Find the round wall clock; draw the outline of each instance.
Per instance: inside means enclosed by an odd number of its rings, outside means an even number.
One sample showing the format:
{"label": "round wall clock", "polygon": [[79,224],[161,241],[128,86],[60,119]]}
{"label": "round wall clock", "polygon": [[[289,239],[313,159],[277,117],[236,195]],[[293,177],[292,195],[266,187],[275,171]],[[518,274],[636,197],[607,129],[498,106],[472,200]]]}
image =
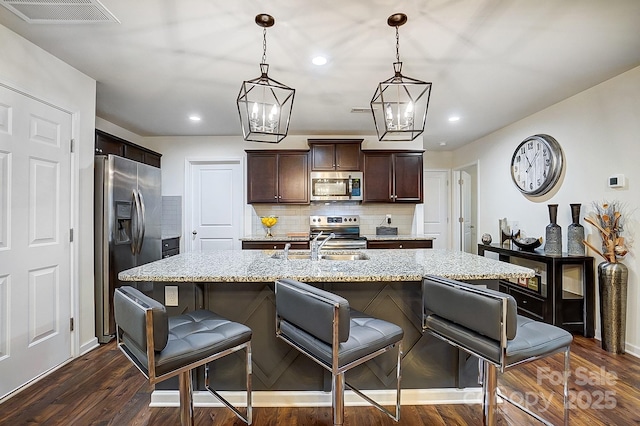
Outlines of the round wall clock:
{"label": "round wall clock", "polygon": [[544,134],[540,134],[529,137],[519,144],[513,154],[511,161],[511,174],[513,181],[518,189],[524,194],[532,196],[539,196],[545,194],[554,187],[560,177],[563,166],[563,156],[561,148],[557,141],[553,137]]}

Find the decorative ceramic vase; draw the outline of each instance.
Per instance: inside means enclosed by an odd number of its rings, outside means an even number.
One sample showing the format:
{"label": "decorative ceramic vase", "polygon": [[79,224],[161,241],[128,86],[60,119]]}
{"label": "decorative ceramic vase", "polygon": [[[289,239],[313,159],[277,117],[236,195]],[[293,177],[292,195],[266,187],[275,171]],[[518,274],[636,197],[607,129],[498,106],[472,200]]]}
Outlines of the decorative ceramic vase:
{"label": "decorative ceramic vase", "polygon": [[567,238],[568,246],[567,251],[569,256],[585,256],[585,246],[583,242],[585,238],[585,231],[583,226],[579,224],[581,204],[570,204],[572,218],[572,222],[568,227],[568,233]]}
{"label": "decorative ceramic vase", "polygon": [[628,274],[628,268],[622,263],[601,262],[598,266],[598,283],[599,287],[602,348],[608,352],[624,354],[625,352],[626,316],[627,298]]}
{"label": "decorative ceramic vase", "polygon": [[548,204],[550,224],[546,226],[546,236],[545,240],[544,253],[548,255],[562,255],[562,228],[556,223],[557,217],[557,212],[558,204]]}

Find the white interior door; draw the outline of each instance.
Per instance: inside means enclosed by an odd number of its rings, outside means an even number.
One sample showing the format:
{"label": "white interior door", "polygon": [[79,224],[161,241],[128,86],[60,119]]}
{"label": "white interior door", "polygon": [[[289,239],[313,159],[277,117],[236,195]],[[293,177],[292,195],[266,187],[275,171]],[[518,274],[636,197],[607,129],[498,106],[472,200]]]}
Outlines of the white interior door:
{"label": "white interior door", "polygon": [[185,234],[190,239],[190,243],[186,245],[190,251],[203,251],[219,249],[241,249],[240,240],[243,222],[243,193],[244,183],[241,159],[236,160],[212,161],[190,161],[190,187],[187,191],[186,209],[187,227]]}
{"label": "white interior door", "polygon": [[449,248],[449,236],[450,232],[449,217],[449,184],[448,186],[450,172],[446,170],[424,170],[424,235],[434,237],[433,248],[444,249]]}
{"label": "white interior door", "polygon": [[71,307],[71,250],[70,246],[71,176],[70,158],[71,116],[65,112],[4,87],[0,87],[0,398],[71,358],[71,333],[70,329]]}
{"label": "white interior door", "polygon": [[465,171],[461,171],[461,200],[462,220],[461,224],[462,228],[462,250],[468,253],[473,253],[472,242],[472,204],[471,197],[472,199],[471,182],[471,175]]}

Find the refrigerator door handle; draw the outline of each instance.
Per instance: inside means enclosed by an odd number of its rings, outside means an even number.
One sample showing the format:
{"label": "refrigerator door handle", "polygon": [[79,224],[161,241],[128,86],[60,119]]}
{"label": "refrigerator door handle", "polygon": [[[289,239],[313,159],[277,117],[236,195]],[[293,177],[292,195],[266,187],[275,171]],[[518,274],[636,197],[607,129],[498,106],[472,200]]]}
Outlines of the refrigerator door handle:
{"label": "refrigerator door handle", "polygon": [[140,220],[141,225],[139,234],[138,249],[137,253],[140,254],[144,241],[145,234],[146,230],[146,208],[143,196],[141,192],[137,190],[139,201],[141,214],[140,215],[141,222]]}
{"label": "refrigerator door handle", "polygon": [[133,189],[133,201],[134,201],[136,225],[135,230],[132,229],[132,254],[135,255],[139,253],[140,237],[140,231],[142,226],[141,219],[141,207],[139,198],[139,194],[137,189]]}

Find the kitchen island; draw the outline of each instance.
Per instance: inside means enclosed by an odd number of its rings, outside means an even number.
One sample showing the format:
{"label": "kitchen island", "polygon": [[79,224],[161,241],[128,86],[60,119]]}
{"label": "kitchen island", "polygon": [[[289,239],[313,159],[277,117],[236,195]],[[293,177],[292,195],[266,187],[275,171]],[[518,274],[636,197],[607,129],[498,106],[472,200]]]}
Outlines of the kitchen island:
{"label": "kitchen island", "polygon": [[[274,281],[280,278],[289,278],[312,284],[345,297],[353,308],[397,324],[405,331],[402,382],[404,404],[417,404],[437,400],[470,399],[460,388],[471,387],[477,395],[477,361],[460,354],[458,350],[422,331],[422,309],[421,280],[424,275],[434,275],[497,287],[497,279],[533,277],[534,270],[475,255],[451,250],[417,249],[412,250],[364,250],[339,252],[357,254],[367,260],[333,260],[281,259],[282,251],[237,250],[185,253],[121,272],[118,277],[123,281],[153,282],[154,297],[163,302],[164,287],[177,285],[189,300],[181,300],[175,313],[204,306],[228,318],[245,324],[253,329],[253,386],[255,391],[265,391],[275,399],[263,403],[288,405],[303,402],[308,405],[320,405],[330,400],[330,377],[326,371],[275,337],[275,312]],[[394,389],[395,378],[393,354],[375,359],[353,370],[347,379],[362,389]],[[216,380],[224,390],[242,390],[241,376],[232,373],[242,368],[242,357],[226,357],[216,363]],[[197,388],[202,389],[202,376],[196,379]],[[291,258],[305,252],[290,251]]]}

